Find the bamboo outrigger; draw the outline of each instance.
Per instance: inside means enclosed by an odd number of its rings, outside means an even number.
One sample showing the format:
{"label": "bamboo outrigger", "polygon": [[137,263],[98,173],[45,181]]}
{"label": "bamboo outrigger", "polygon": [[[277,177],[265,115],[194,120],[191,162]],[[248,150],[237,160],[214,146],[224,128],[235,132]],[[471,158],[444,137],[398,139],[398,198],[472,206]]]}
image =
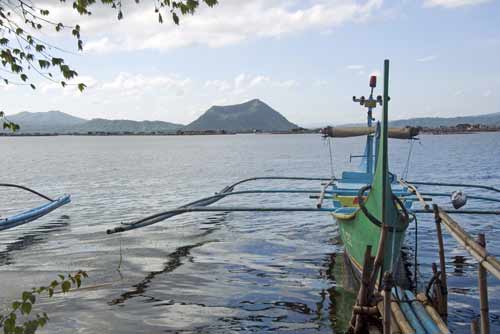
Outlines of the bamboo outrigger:
{"label": "bamboo outrigger", "polygon": [[[177,215],[192,212],[235,212],[244,211],[267,212],[314,212],[331,214],[340,227],[340,234],[345,247],[345,253],[361,283],[351,323],[351,330],[357,334],[383,329],[383,333],[449,333],[446,323],[447,313],[447,295],[444,250],[440,225],[442,221],[450,232],[481,264],[480,276],[481,296],[481,321],[483,333],[487,333],[487,309],[486,270],[499,279],[500,273],[500,263],[485,251],[484,238],[475,243],[446,213],[499,215],[499,210],[457,210],[467,202],[463,193],[457,203],[453,203],[455,209],[431,208],[432,197],[450,197],[450,193],[420,191],[419,186],[478,188],[499,193],[499,189],[490,186],[419,181],[410,182],[398,177],[389,171],[388,154],[388,138],[414,140],[418,134],[418,128],[388,129],[389,83],[389,60],[384,62],[384,95],[373,98],[373,91],[376,86],[376,77],[370,79],[371,92],[368,99],[356,97],[352,99],[368,109],[367,127],[346,129],[326,128],[322,135],[327,137],[366,136],[365,152],[362,156],[363,171],[345,171],[341,178],[329,177],[259,177],[242,180],[226,187],[214,195],[129,223],[123,223],[113,229],[106,230],[108,234],[123,232],[152,225]],[[416,215],[421,213],[435,213],[439,248],[440,270],[434,265],[434,275],[425,293],[418,293],[416,284],[413,292],[397,285],[398,272],[401,250],[409,224],[417,221]],[[257,207],[211,206],[226,197],[250,194],[273,194],[277,193],[306,194],[317,200],[316,205],[311,207]],[[312,189],[273,189],[235,190],[239,185],[260,180],[271,181],[275,180],[323,182],[320,191]],[[373,126],[373,110],[378,104],[383,106],[381,122]],[[500,202],[499,198],[488,196],[468,196],[469,199],[491,202]],[[413,209],[413,203],[420,203],[423,209]]]}
{"label": "bamboo outrigger", "polygon": [[9,217],[4,218],[0,218],[0,231],[16,227],[36,220],[44,216],[62,206],[71,202],[71,196],[66,194],[54,199],[51,198],[34,190],[24,186],[14,184],[4,183],[0,183],[0,187],[5,187],[21,189],[27,191],[40,197],[48,201],[49,202],[35,208],[19,213]]}

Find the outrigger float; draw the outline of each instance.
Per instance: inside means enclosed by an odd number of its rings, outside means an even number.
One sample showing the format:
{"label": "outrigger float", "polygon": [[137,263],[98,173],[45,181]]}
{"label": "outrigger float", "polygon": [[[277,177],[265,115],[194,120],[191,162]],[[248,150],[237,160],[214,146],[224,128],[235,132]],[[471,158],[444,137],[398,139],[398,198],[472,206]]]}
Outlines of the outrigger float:
{"label": "outrigger float", "polygon": [[[345,247],[345,254],[360,282],[360,286],[356,304],[353,309],[350,331],[356,333],[436,333],[449,333],[446,323],[447,315],[447,293],[444,248],[441,230],[441,224],[479,261],[479,280],[481,307],[481,333],[488,333],[488,318],[486,278],[486,270],[500,279],[500,262],[486,252],[484,235],[480,235],[477,242],[447,214],[500,215],[500,210],[476,209],[461,209],[468,199],[492,203],[500,203],[500,197],[466,195],[462,192],[421,192],[420,187],[443,187],[476,188],[499,194],[500,189],[483,185],[433,182],[422,181],[410,182],[390,172],[388,162],[388,138],[417,140],[418,128],[389,129],[388,124],[389,86],[389,60],[384,62],[384,83],[383,96],[373,97],[373,91],[376,86],[376,76],[370,79],[371,92],[368,98],[352,98],[368,110],[367,127],[347,128],[325,128],[322,132],[324,137],[341,137],[366,136],[365,152],[362,156],[363,171],[345,171],[341,178],[329,177],[296,177],[270,176],[245,179],[229,185],[216,194],[181,206],[174,209],[152,215],[131,223],[124,223],[113,229],[107,230],[108,234],[123,232],[152,225],[181,214],[192,212],[314,212],[331,214],[340,227],[340,235]],[[417,284],[413,284],[413,290],[395,284],[399,275],[401,247],[404,243],[406,230],[411,223],[417,224],[417,214],[433,213],[435,217],[439,255],[439,265],[433,265],[434,274],[425,291],[419,293]],[[253,194],[281,194],[303,194],[317,200],[316,205],[309,207],[240,207],[211,205],[226,197]],[[237,190],[237,186],[259,180],[274,181],[302,181],[321,182],[320,191],[312,189],[271,189]],[[433,202],[432,197],[452,197],[453,208],[443,209]],[[373,126],[373,110],[378,104],[383,107],[381,121]],[[471,327],[474,332],[479,326],[476,320]],[[414,203],[419,203],[421,208],[414,208]],[[417,262],[414,267],[416,278]],[[330,205],[324,205],[326,199]]]}
{"label": "outrigger float", "polygon": [[67,194],[54,199],[27,187],[19,185],[6,183],[0,183],[0,187],[5,187],[21,189],[27,191],[36,195],[48,201],[49,202],[35,208],[16,214],[6,218],[0,218],[0,231],[8,229],[31,222],[40,218],[46,215],[60,207],[71,202],[71,197]]}

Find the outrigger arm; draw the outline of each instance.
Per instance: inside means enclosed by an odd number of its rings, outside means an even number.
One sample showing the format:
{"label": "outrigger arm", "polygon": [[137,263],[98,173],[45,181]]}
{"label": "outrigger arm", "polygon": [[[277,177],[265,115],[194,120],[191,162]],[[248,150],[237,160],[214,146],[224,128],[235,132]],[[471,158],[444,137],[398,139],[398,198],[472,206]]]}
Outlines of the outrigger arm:
{"label": "outrigger arm", "polygon": [[306,177],[292,177],[270,176],[268,177],[256,177],[244,179],[227,186],[213,196],[208,197],[192,202],[174,209],[155,214],[131,223],[124,223],[116,228],[107,230],[107,234],[114,234],[155,224],[171,217],[190,212],[240,212],[244,211],[249,212],[333,212],[335,208],[301,207],[269,207],[265,208],[253,207],[206,207],[228,196],[234,195],[272,193],[304,193],[313,194],[319,192],[316,190],[298,189],[282,190],[255,190],[233,191],[236,186],[253,181],[264,180],[279,180],[302,181],[326,181],[331,182],[332,178]]}

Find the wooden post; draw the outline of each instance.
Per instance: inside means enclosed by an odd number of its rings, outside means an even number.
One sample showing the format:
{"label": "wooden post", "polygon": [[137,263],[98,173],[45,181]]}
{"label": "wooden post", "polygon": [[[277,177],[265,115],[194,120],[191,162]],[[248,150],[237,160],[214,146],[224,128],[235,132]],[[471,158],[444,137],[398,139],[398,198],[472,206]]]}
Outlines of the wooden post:
{"label": "wooden post", "polygon": [[391,292],[393,285],[393,281],[392,276],[390,272],[385,272],[383,277],[384,291],[384,302],[383,325],[383,334],[391,334],[391,318],[392,314],[391,309],[391,302],[392,296]]}
{"label": "wooden post", "polygon": [[441,218],[439,214],[439,209],[437,204],[433,204],[433,208],[434,212],[436,227],[439,249],[439,253],[441,276],[441,287],[443,300],[442,301],[441,315],[446,323],[447,319],[448,313],[447,297],[448,293],[447,288],[446,267],[444,251],[444,246],[442,233],[441,226]]}
{"label": "wooden post", "polygon": [[471,323],[471,334],[478,334],[480,333],[479,329],[479,325],[477,319],[473,319]]}
{"label": "wooden post", "polygon": [[[435,302],[435,307],[438,311],[441,317],[444,312],[443,311],[443,299],[440,280],[441,279],[437,278],[437,282],[435,282],[434,287],[435,297],[433,302]],[[434,263],[432,263],[432,271],[434,276],[437,277],[437,265]]]}
{"label": "wooden post", "polygon": [[[372,245],[367,245],[365,252],[361,283],[357,298],[357,306],[367,306],[369,300],[368,296],[373,292],[369,290],[371,272],[373,269],[373,258],[371,255]],[[353,314],[351,321],[351,325],[354,329],[354,333],[361,333],[363,325],[363,316],[359,314]]]}
{"label": "wooden post", "polygon": [[[481,334],[489,334],[489,312],[488,301],[487,278],[487,273],[485,268],[480,263],[478,270],[478,275],[480,298],[480,314],[481,330]],[[478,244],[485,248],[486,248],[486,242],[484,234],[478,234]]]}

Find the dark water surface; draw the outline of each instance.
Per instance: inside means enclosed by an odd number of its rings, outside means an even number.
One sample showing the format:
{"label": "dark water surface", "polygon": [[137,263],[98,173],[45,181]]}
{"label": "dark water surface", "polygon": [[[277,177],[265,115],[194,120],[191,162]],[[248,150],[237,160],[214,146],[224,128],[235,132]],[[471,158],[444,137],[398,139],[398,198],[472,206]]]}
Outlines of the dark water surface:
{"label": "dark water surface", "polygon": [[[33,223],[0,233],[0,305],[8,305],[23,289],[49,283],[57,274],[82,269],[90,273],[83,290],[39,301],[39,307],[48,313],[51,319],[44,333],[224,333],[249,332],[340,333],[345,327],[355,295],[348,288],[337,228],[328,214],[298,213],[232,213],[183,215],[156,225],[119,235],[106,236],[106,229],[209,195],[238,179],[261,175],[330,176],[328,146],[316,135],[239,135],[233,136],[165,137],[78,137],[0,138],[2,182],[21,183],[53,196],[71,192],[74,202]],[[500,133],[466,135],[426,136],[414,148],[408,179],[477,183],[500,186]],[[451,327],[455,333],[467,333],[470,322],[479,312],[476,270],[478,264],[445,233],[449,276]],[[420,282],[428,281],[431,263],[438,262],[434,223],[431,217],[422,217],[419,221]],[[490,252],[500,256],[500,218],[492,216],[456,217],[470,233],[486,233]],[[313,206],[316,202],[300,195],[247,196],[222,200],[220,205]],[[0,215],[4,216],[41,204],[40,200],[20,191],[0,189],[1,202]],[[349,153],[361,154],[364,144],[362,139],[343,139],[333,143],[335,174],[349,168]],[[500,331],[500,283],[489,275],[492,333]],[[390,141],[391,169],[398,174],[403,170],[409,147],[407,141]],[[414,226],[409,227],[406,250],[410,263],[414,248]],[[247,184],[244,188],[286,188],[285,182]],[[319,182],[295,182],[290,188],[320,189]],[[467,208],[481,207],[471,200]]]}

